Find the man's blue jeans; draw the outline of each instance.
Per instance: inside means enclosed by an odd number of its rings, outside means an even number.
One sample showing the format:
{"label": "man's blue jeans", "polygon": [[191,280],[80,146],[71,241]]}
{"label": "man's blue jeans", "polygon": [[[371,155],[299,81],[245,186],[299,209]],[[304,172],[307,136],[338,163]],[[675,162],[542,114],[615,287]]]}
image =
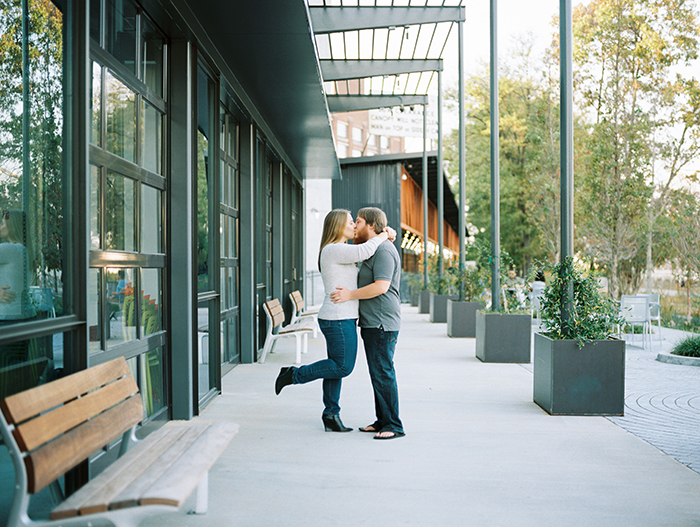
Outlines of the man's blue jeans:
{"label": "man's blue jeans", "polygon": [[318,319],[319,326],[326,340],[328,359],[318,361],[312,364],[299,367],[293,373],[293,384],[303,384],[320,378],[324,379],[323,388],[324,415],[338,415],[340,411],[339,401],[342,382],[341,379],[352,373],[356,361],[357,349],[357,319],[330,320]]}
{"label": "man's blue jeans", "polygon": [[373,387],[377,420],[375,424],[378,430],[389,431],[400,433],[404,432],[399,415],[399,408],[398,391],[393,359],[399,331],[386,331],[382,328],[361,328],[361,334],[365,349],[369,371]]}

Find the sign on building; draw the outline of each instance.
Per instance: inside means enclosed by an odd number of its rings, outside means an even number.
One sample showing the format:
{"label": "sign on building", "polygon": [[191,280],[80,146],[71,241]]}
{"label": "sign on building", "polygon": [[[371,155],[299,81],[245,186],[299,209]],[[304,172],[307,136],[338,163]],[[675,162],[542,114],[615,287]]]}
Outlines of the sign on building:
{"label": "sign on building", "polygon": [[[388,109],[369,110],[369,132],[376,135],[399,137],[423,137],[423,105],[416,105],[411,107],[396,107]],[[437,122],[437,97],[430,96],[426,117],[427,135],[428,139],[438,140]]]}

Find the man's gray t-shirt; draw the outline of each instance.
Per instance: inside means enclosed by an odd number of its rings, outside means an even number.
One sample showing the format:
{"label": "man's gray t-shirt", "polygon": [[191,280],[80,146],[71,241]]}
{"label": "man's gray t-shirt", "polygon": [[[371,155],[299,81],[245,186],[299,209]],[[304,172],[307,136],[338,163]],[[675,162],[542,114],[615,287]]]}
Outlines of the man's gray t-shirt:
{"label": "man's gray t-shirt", "polygon": [[361,328],[377,328],[381,327],[386,331],[400,331],[400,285],[401,265],[399,253],[393,243],[385,243],[380,244],[373,256],[362,262],[358,276],[358,288],[371,284],[377,280],[387,280],[391,282],[387,292],[374,298],[360,300],[359,311],[359,324]]}

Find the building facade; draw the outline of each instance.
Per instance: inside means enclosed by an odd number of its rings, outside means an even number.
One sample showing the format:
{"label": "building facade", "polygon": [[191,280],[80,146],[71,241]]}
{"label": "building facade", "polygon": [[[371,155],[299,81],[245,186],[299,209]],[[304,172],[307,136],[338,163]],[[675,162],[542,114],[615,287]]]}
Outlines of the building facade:
{"label": "building facade", "polygon": [[0,5],[2,32],[0,75],[7,89],[0,107],[0,207],[3,212],[0,254],[0,397],[123,355],[138,380],[145,405],[144,426],[163,420],[194,417],[220,390],[222,375],[239,363],[254,362],[263,344],[266,320],[259,307],[267,300],[278,297],[290,314],[289,293],[304,289],[304,179],[340,177],[306,2],[213,2],[109,0],[44,0]]}

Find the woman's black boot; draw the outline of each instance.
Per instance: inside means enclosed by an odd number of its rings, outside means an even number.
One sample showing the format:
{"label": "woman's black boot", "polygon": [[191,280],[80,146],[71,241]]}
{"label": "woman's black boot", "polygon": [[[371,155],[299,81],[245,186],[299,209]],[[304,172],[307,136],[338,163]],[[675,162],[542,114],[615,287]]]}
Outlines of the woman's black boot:
{"label": "woman's black boot", "polygon": [[297,368],[293,367],[282,367],[275,383],[275,391],[278,396],[284,387],[293,383],[293,371]]}
{"label": "woman's black boot", "polygon": [[343,424],[339,416],[340,415],[327,415],[323,414],[322,418],[326,432],[332,431],[335,432],[348,432],[353,430],[352,428],[346,427]]}

